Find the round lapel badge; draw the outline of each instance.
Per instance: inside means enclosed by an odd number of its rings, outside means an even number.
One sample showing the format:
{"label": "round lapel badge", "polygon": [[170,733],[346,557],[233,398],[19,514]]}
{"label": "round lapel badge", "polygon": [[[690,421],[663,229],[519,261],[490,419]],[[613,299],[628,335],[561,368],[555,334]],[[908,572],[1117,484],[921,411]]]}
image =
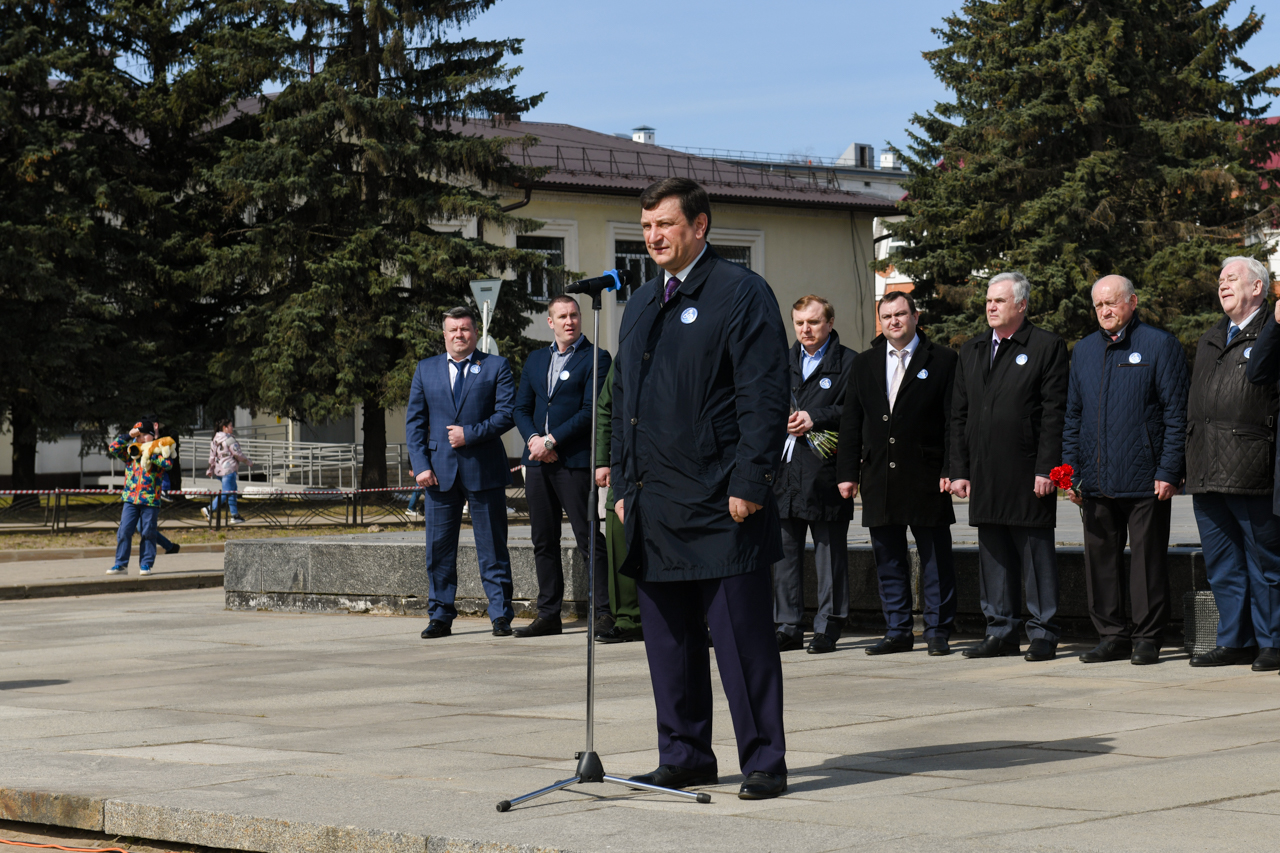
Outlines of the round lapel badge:
{"label": "round lapel badge", "polygon": [[823,389],[830,389],[832,386],[832,381],[828,378],[822,378],[819,383],[820,387]]}
{"label": "round lapel badge", "polygon": [[1251,358],[1251,353],[1252,347],[1246,347],[1243,352],[1243,356],[1247,359]]}
{"label": "round lapel badge", "polygon": [[1137,352],[1133,352],[1128,359],[1129,363],[1134,364],[1139,364],[1142,359],[1141,353]]}
{"label": "round lapel badge", "polygon": [[928,377],[928,373],[927,369],[921,369],[917,374],[917,379],[925,379]]}
{"label": "round lapel badge", "polygon": [[481,370],[480,364],[472,364],[471,369],[470,367],[470,372],[474,374],[478,374]]}
{"label": "round lapel badge", "polygon": [[681,322],[685,324],[691,324],[698,318],[698,312],[696,307],[689,307],[682,312],[680,316]]}
{"label": "round lapel badge", "polygon": [[1029,361],[1028,357],[1026,353],[1021,353],[1015,358],[1015,362],[1019,365],[1025,365]]}
{"label": "round lapel badge", "polygon": [[559,379],[562,381],[570,379],[570,373],[567,369],[562,371],[559,375]]}

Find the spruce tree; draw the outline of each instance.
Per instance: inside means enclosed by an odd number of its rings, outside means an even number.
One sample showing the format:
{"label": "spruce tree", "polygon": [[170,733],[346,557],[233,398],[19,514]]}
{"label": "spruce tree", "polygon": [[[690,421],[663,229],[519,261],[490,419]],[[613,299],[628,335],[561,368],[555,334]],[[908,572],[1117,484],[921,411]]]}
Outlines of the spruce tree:
{"label": "spruce tree", "polygon": [[914,118],[904,221],[890,230],[908,245],[888,261],[917,282],[937,336],[956,344],[986,329],[982,306],[986,279],[998,271],[1021,269],[1033,283],[1031,319],[1073,341],[1096,327],[1088,289],[1102,274],[1124,274],[1138,286],[1142,316],[1177,333],[1188,349],[1220,312],[1215,293],[1220,260],[1231,253],[1266,257],[1267,247],[1257,241],[1261,228],[1274,222],[1280,174],[1264,166],[1280,142],[1280,124],[1263,123],[1280,66],[1252,69],[1237,54],[1262,26],[1263,17],[1251,11],[1237,27],[1224,24],[1233,0],[1203,3],[1186,0],[969,0],[936,31],[946,45],[924,55],[953,98]]}
{"label": "spruce tree", "polygon": [[204,234],[222,228],[223,207],[193,179],[211,168],[222,147],[220,139],[245,123],[228,110],[275,72],[279,45],[290,43],[278,1],[224,0],[202,3],[159,0],[7,0],[0,21],[0,320],[5,343],[0,398],[14,431],[14,482],[27,486],[34,477],[36,441],[79,429],[91,441],[101,442],[111,429],[151,413],[173,426],[189,425],[211,389],[206,365],[216,343],[224,308],[202,295],[195,272],[203,261]]}
{"label": "spruce tree", "polygon": [[[458,28],[492,6],[496,0],[347,0],[343,2],[298,2],[290,6],[296,38],[282,72],[283,91],[262,101],[258,135],[229,142],[222,161],[206,178],[242,222],[218,236],[205,272],[210,292],[238,304],[224,353],[214,362],[252,406],[313,423],[348,416],[359,403],[363,409],[364,463],[362,486],[386,486],[386,409],[405,401],[416,360],[442,351],[441,312],[470,298],[469,281],[536,265],[535,255],[461,236],[462,223],[479,218],[491,240],[498,229],[528,229],[536,224],[503,213],[495,190],[529,179],[505,157],[506,141],[481,139],[469,122],[499,121],[532,108],[542,97],[518,97],[511,83],[519,70],[503,63],[521,50],[519,40],[480,41],[459,36]],[[508,347],[518,340],[532,302],[514,288],[506,289],[490,332]]]}

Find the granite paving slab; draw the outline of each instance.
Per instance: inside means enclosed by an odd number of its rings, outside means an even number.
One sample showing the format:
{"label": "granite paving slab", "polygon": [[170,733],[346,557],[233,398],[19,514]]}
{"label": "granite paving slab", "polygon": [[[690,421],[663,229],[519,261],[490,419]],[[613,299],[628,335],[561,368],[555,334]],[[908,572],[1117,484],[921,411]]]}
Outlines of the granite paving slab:
{"label": "granite paving slab", "polygon": [[[494,803],[572,775],[573,753],[583,748],[585,626],[572,622],[559,638],[493,638],[485,620],[461,619],[447,640],[423,642],[420,618],[367,615],[228,611],[218,589],[0,602],[0,819],[27,820],[167,842],[259,851],[569,852],[766,851],[1109,851],[1271,850],[1280,827],[1280,677],[1249,672],[1193,669],[1178,655],[1155,667],[1079,664],[1077,644],[1049,663],[929,657],[921,651],[877,659],[861,652],[874,637],[850,633],[833,655],[784,654],[791,791],[781,799],[754,804],[736,799],[740,774],[723,691],[714,689],[720,780],[706,806],[604,785],[579,786],[498,814]],[[644,645],[599,646],[595,743],[609,772],[624,776],[652,769],[658,758]]]}

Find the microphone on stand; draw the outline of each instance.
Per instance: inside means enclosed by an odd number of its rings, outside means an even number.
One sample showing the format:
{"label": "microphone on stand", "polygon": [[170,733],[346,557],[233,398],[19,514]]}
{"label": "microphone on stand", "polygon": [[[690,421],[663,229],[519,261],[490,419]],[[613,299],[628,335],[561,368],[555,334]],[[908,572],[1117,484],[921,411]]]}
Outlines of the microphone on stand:
{"label": "microphone on stand", "polygon": [[634,280],[634,274],[630,269],[623,268],[614,270],[606,271],[597,277],[576,281],[566,286],[563,291],[568,294],[584,294],[596,296],[605,291],[612,290],[619,290],[632,284]]}

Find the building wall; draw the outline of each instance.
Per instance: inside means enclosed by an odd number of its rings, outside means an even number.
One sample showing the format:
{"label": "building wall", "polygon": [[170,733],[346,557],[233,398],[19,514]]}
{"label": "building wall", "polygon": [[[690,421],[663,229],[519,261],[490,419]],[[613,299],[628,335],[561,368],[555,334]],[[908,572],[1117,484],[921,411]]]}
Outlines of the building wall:
{"label": "building wall", "polygon": [[[813,292],[830,300],[836,310],[836,326],[846,344],[862,350],[874,335],[875,275],[869,270],[873,255],[871,215],[844,211],[810,210],[765,206],[713,204],[710,244],[750,245],[752,249],[752,265],[772,286],[791,340],[790,305],[802,296]],[[639,206],[635,199],[534,191],[530,205],[520,210],[520,215],[547,223],[536,235],[565,237],[565,266],[591,277],[615,266],[614,241],[641,239]],[[614,293],[606,293],[602,304],[600,342],[611,351],[616,349],[618,330],[624,305],[617,304]],[[527,333],[532,337],[551,339],[542,314],[535,316]],[[589,299],[579,297],[584,314],[584,330],[591,336],[592,322]],[[515,245],[514,233],[501,237],[509,245]]]}

